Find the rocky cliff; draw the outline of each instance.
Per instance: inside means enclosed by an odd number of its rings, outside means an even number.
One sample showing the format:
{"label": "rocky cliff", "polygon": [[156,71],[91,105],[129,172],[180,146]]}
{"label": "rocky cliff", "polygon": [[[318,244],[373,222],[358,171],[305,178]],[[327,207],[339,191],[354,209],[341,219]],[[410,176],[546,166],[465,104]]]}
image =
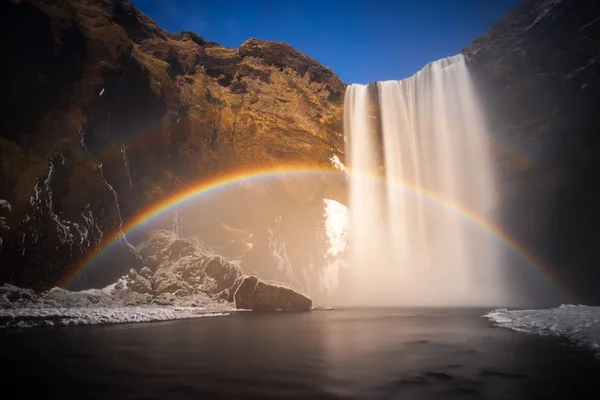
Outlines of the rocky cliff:
{"label": "rocky cliff", "polygon": [[600,39],[600,3],[592,0],[525,0],[464,50],[481,96],[491,132],[495,138],[502,192],[501,219],[509,232],[535,253],[565,287],[581,294],[580,301],[600,302],[597,284],[600,280],[600,253],[597,248],[600,241],[600,186],[597,181],[600,168]]}
{"label": "rocky cliff", "polygon": [[[81,0],[26,1],[12,0],[0,2],[0,46],[7,58],[1,63],[0,156],[0,280],[41,290],[55,285],[73,264],[102,244],[140,211],[182,189],[223,172],[289,164],[331,165],[329,159],[344,147],[341,114],[344,86],[332,71],[284,43],[250,39],[236,49],[226,48],[190,32],[166,33],[127,0]],[[143,261],[124,240],[120,250],[101,269],[88,271],[85,285],[102,286],[112,281],[130,267],[143,268]],[[314,202],[322,201],[323,187],[295,185],[282,181],[282,195],[297,206],[297,213],[316,219]],[[276,221],[278,209],[262,219],[262,236],[267,236],[265,221]]]}
{"label": "rocky cliff", "polygon": [[[0,130],[0,281],[43,290],[56,284],[77,261],[97,248],[142,210],[195,183],[226,172],[289,164],[329,165],[331,156],[343,157],[342,109],[344,86],[332,71],[286,44],[250,39],[235,49],[226,48],[190,32],[167,33],[126,0],[12,0],[0,2],[0,46],[6,56],[0,67],[1,93]],[[480,94],[494,140],[502,196],[500,218],[506,230],[541,259],[565,285],[583,294],[580,301],[600,301],[595,284],[600,281],[599,212],[600,128],[600,5],[594,0],[525,0],[464,50]],[[220,199],[222,208],[231,210],[229,220],[210,207],[177,216],[193,234],[225,256],[241,259],[244,272],[264,278],[287,281],[306,291],[319,286],[319,232],[308,238],[293,227],[322,224],[322,197],[335,197],[331,186],[281,178],[275,183],[253,182],[235,195]],[[96,268],[89,268],[81,285],[103,287],[133,268],[140,273],[149,261],[124,239]],[[301,265],[300,277],[289,272],[290,264]]]}

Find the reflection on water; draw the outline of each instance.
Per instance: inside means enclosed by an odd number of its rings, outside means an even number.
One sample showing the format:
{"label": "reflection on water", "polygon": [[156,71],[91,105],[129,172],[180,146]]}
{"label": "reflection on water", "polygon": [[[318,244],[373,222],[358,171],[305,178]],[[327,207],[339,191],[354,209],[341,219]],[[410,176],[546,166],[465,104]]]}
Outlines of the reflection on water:
{"label": "reflection on water", "polygon": [[16,388],[22,396],[43,394],[45,398],[125,398],[130,399],[177,398],[320,398],[401,398],[405,399],[504,398],[600,398],[600,389],[594,384],[600,374],[600,364],[588,354],[561,344],[559,339],[522,334],[492,327],[488,321],[479,317],[485,310],[354,309],[294,314],[261,314],[241,313],[230,317],[148,324],[5,332],[0,343],[0,362],[9,367],[4,374],[5,390]]}

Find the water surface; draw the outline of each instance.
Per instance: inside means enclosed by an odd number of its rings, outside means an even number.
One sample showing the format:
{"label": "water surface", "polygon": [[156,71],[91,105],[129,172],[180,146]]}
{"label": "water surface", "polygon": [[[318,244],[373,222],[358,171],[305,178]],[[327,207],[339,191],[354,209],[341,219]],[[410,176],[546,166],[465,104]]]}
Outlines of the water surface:
{"label": "water surface", "polygon": [[78,399],[137,399],[282,398],[457,399],[563,399],[600,399],[600,363],[588,353],[566,345],[556,338],[524,334],[494,327],[487,319],[480,318],[487,310],[354,309],[291,314],[263,314],[241,313],[232,316],[156,323],[13,331],[1,333],[0,360],[3,365],[3,390],[15,389],[20,397],[41,395],[45,398]]}

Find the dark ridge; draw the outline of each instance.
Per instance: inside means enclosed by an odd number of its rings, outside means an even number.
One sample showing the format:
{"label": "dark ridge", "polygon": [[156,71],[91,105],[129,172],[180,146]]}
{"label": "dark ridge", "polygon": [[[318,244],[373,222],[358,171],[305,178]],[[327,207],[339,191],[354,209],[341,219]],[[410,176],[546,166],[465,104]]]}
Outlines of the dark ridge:
{"label": "dark ridge", "polygon": [[166,38],[164,31],[158,27],[158,25],[135,7],[129,0],[114,0],[114,5],[112,19],[115,23],[121,26],[126,31],[128,35],[135,43],[139,44],[148,39],[154,37]]}
{"label": "dark ridge", "polygon": [[265,41],[253,38],[246,41],[238,49],[240,56],[245,57],[250,56],[259,58],[268,64],[276,66],[282,69],[289,68],[295,71],[301,76],[307,74],[311,82],[324,83],[333,98],[341,98],[343,96],[344,88],[342,83],[336,75],[330,69],[323,66],[311,57],[307,56],[285,43],[279,42]]}

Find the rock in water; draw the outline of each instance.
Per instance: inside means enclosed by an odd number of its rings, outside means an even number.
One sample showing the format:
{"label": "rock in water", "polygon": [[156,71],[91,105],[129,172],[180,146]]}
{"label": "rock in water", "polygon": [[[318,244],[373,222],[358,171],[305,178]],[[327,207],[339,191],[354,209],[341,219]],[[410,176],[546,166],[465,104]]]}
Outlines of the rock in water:
{"label": "rock in water", "polygon": [[278,310],[287,311],[307,311],[311,309],[312,305],[312,300],[308,297],[298,292],[291,288],[274,283],[264,281],[254,276],[243,276],[233,297],[237,309],[249,309],[255,311],[274,311]]}

